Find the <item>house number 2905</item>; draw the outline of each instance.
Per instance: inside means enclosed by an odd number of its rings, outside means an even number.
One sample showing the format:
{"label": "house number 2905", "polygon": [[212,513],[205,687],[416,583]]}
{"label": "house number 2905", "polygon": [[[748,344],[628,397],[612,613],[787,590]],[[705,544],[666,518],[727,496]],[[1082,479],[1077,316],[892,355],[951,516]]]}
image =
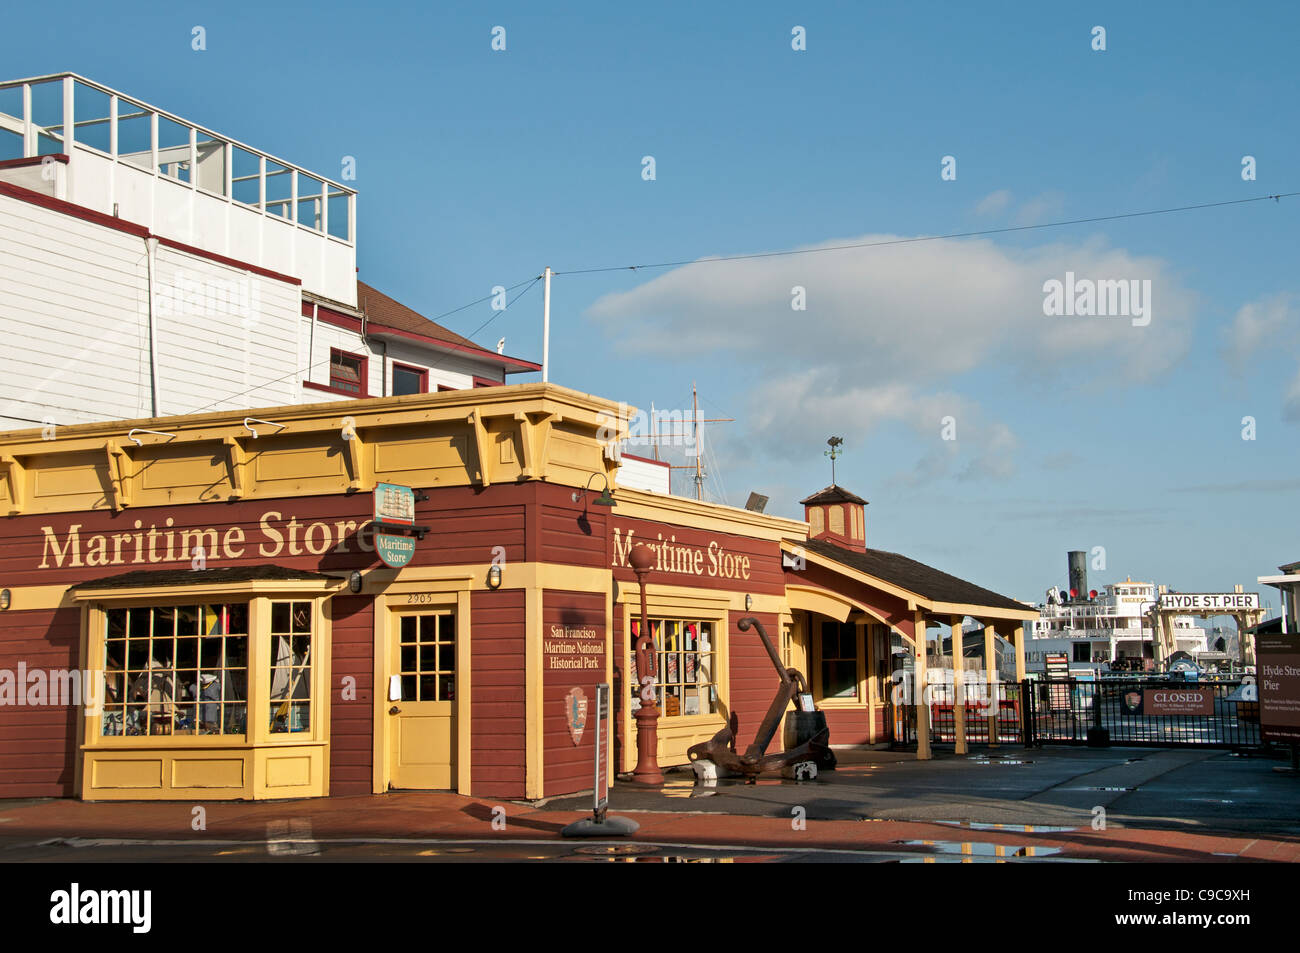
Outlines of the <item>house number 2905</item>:
{"label": "house number 2905", "polygon": [[434,597],[432,593],[408,593],[408,604],[428,604],[434,602]]}

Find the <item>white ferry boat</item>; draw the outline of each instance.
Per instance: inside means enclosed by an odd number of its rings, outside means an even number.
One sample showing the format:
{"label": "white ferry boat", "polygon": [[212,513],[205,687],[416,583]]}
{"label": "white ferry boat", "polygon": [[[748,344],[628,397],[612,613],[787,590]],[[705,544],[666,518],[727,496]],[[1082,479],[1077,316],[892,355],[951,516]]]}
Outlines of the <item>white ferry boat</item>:
{"label": "white ferry boat", "polygon": [[[1154,635],[1150,613],[1160,596],[1155,583],[1134,581],[1130,577],[1121,582],[1105,584],[1100,591],[1087,588],[1085,552],[1070,552],[1069,557],[1069,589],[1055,587],[1047,590],[1045,602],[1039,604],[1040,618],[1032,622],[1031,640],[1026,644],[1026,666],[1029,671],[1043,672],[1047,655],[1065,653],[1072,670],[1139,671],[1151,669],[1154,664]],[[1197,626],[1193,616],[1173,616],[1172,623],[1176,650],[1198,659],[1207,652],[1207,631]]]}

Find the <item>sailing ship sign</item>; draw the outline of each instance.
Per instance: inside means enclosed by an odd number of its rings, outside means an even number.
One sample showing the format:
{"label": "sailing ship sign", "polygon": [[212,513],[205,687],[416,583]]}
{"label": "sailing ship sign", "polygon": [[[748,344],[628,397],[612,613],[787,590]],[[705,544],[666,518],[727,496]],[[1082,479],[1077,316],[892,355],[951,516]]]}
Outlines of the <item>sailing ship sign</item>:
{"label": "sailing ship sign", "polygon": [[414,555],[416,538],[408,534],[412,532],[422,539],[426,528],[414,526],[416,496],[413,488],[381,482],[376,484],[374,492],[374,541],[376,553],[385,565],[399,569],[410,563]]}

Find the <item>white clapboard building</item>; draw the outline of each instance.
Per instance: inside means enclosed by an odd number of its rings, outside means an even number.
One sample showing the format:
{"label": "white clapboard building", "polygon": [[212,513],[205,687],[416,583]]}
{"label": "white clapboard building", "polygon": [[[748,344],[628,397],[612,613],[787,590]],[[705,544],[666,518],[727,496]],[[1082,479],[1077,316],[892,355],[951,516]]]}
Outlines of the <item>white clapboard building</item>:
{"label": "white clapboard building", "polygon": [[512,373],[538,370],[540,365],[479,347],[357,279],[356,190],[74,74],[62,74],[0,83],[0,423],[0,430],[499,385]]}

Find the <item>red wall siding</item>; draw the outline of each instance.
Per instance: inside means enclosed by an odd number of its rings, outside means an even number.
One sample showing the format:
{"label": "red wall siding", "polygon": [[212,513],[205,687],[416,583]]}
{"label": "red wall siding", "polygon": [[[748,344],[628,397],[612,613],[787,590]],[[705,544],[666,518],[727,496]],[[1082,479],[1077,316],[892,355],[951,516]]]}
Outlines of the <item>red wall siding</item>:
{"label": "red wall siding", "polygon": [[[847,709],[821,708],[825,715],[832,745],[856,745],[870,743],[870,712],[866,709]],[[878,729],[882,722],[877,709],[876,718]]]}
{"label": "red wall siding", "polygon": [[[758,728],[770,705],[779,686],[779,677],[756,629],[752,627],[747,631],[741,632],[736,624],[739,619],[748,616],[758,619],[776,646],[779,634],[776,615],[732,611],[729,616],[730,703],[738,719],[737,751],[742,753],[754,740]],[[782,750],[783,721],[767,749],[768,754]]]}
{"label": "red wall siding", "polygon": [[[75,706],[47,704],[54,700],[47,684],[46,706],[0,705],[0,798],[73,796],[79,711]],[[73,670],[79,666],[80,608],[74,607],[55,610],[6,611],[0,633],[0,668],[12,674],[15,700],[20,692],[26,700],[26,687],[17,683],[19,663],[25,663],[27,670]],[[102,697],[102,686],[96,686],[97,697]]]}
{"label": "red wall siding", "polygon": [[471,793],[477,796],[520,798],[524,796],[526,740],[525,615],[525,595],[523,589],[472,592],[471,676]]}
{"label": "red wall siding", "polygon": [[[332,653],[330,751],[330,793],[334,795],[368,794],[372,792],[374,696],[374,631],[373,598],[366,596],[336,596],[331,601],[332,623]],[[353,698],[344,701],[345,678],[354,679]]]}
{"label": "red wall siding", "polygon": [[[600,654],[601,669],[550,669],[543,652],[544,796],[548,797],[591,789],[593,785],[596,687],[604,679],[605,652]],[[590,641],[605,641],[605,611],[603,594],[559,591],[546,591],[543,595],[543,643],[551,640],[551,626],[575,626],[594,629],[597,634]],[[568,726],[566,696],[573,687],[581,687],[588,700],[587,722],[578,745],[574,744]]]}

